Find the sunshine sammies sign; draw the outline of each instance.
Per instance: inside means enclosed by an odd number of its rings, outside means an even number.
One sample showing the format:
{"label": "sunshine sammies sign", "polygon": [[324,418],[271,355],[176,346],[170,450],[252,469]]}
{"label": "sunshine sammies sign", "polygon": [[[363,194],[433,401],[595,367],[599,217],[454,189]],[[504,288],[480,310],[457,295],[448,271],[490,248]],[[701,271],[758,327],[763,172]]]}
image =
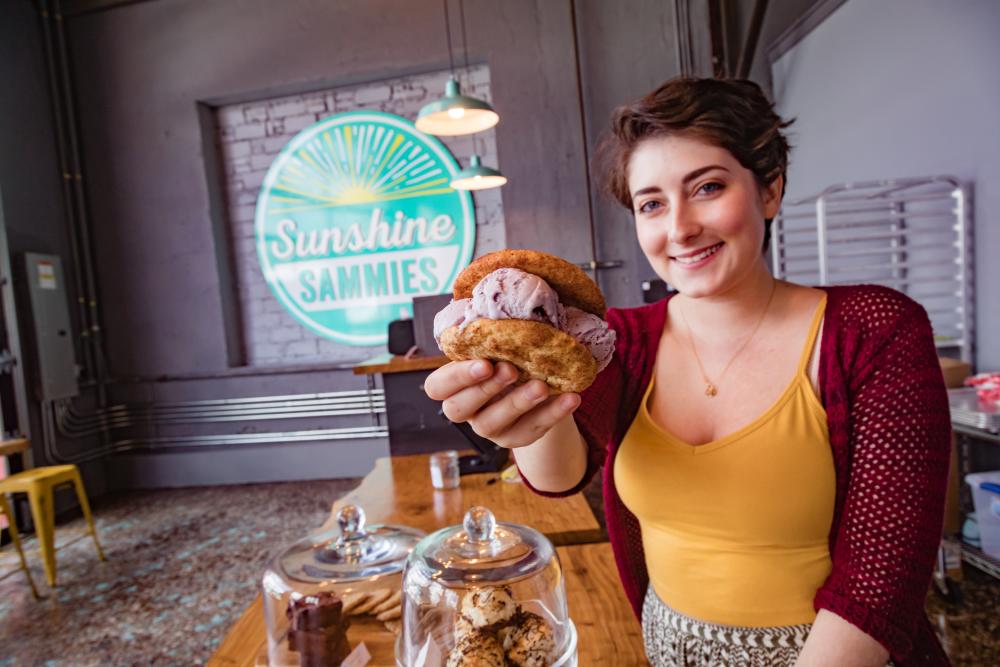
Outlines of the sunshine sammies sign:
{"label": "sunshine sammies sign", "polygon": [[450,292],[456,275],[471,259],[475,237],[475,220],[471,196],[448,186],[460,167],[437,139],[419,132],[407,119],[381,112],[365,111],[333,115],[300,132],[281,152],[268,171],[259,196],[255,216],[256,244],[264,277],[278,300],[305,326],[324,337],[351,345],[374,345],[386,342],[388,323],[411,311],[412,297]]}

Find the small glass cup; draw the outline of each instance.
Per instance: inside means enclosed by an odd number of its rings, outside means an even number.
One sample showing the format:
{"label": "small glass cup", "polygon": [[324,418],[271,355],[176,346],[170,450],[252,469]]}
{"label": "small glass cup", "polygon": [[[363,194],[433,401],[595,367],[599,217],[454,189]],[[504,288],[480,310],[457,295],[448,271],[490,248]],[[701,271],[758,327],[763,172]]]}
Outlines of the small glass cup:
{"label": "small glass cup", "polygon": [[458,452],[454,450],[446,450],[448,451],[435,452],[430,455],[430,473],[432,486],[436,489],[447,489],[458,488],[460,484],[460,473],[458,456]]}

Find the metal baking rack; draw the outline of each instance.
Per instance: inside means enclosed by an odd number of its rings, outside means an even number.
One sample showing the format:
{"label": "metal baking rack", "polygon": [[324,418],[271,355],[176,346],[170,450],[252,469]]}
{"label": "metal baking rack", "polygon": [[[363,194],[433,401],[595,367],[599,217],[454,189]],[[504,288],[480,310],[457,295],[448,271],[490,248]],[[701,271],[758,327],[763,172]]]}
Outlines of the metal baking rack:
{"label": "metal baking rack", "polygon": [[971,257],[971,202],[969,189],[952,176],[840,183],[827,188],[817,195],[785,203],[773,223],[771,246],[774,276],[803,284],[828,285],[871,283],[892,287],[910,296],[928,310],[938,348],[957,348],[962,359],[974,363],[973,333],[974,311]]}

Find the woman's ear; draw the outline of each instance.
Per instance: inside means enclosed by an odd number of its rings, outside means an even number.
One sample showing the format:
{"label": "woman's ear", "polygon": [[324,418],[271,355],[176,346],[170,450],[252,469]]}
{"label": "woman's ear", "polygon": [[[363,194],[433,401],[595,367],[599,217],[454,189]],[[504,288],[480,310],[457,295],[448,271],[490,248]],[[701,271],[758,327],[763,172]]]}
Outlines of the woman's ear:
{"label": "woman's ear", "polygon": [[763,190],[764,220],[773,219],[780,208],[782,199],[784,180],[783,176],[779,175]]}

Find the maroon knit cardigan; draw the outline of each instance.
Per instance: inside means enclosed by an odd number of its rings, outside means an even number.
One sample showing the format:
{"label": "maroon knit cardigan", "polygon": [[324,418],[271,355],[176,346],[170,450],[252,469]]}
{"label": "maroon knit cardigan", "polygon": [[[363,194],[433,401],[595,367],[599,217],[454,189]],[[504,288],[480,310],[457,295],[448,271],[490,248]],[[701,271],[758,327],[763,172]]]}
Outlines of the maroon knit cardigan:
{"label": "maroon knit cardigan", "polygon": [[[836,507],[828,540],[833,570],[814,598],[814,607],[836,613],[879,641],[890,653],[895,665],[950,665],[923,611],[941,530],[950,454],[950,418],[946,393],[927,315],[921,306],[897,291],[877,286],[826,287],[827,297],[820,354],[819,387],[826,413],[837,478]],[[603,464],[603,491],[608,532],[624,590],[638,618],[648,582],[639,522],[620,500],[613,477],[614,459],[619,445],[634,418],[651,377],[667,311],[667,299],[634,309],[609,309],[607,320],[618,336],[613,361],[584,393],[574,417],[588,446],[588,466],[583,481],[563,493],[534,492],[549,496],[567,496],[581,491]]]}

